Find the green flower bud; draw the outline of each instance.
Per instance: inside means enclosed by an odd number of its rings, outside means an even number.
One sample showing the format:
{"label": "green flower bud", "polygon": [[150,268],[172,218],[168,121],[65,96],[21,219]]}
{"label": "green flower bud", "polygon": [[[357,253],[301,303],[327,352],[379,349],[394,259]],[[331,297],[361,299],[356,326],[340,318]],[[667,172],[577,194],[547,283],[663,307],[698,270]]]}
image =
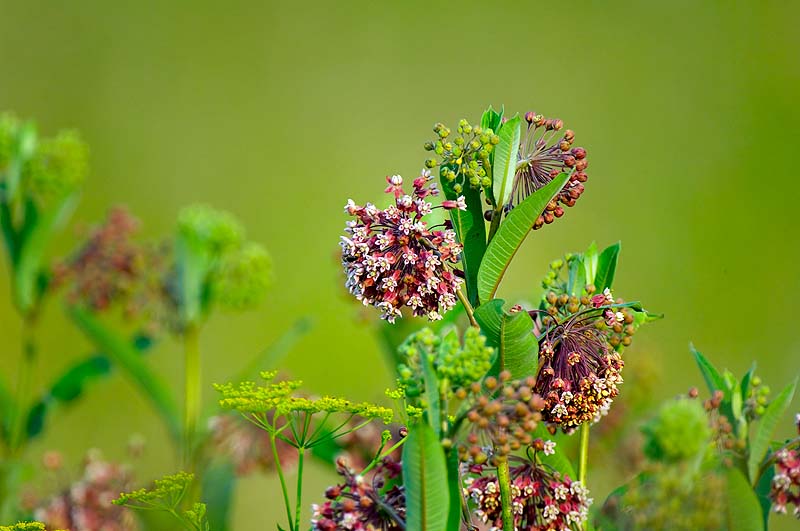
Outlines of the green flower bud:
{"label": "green flower bud", "polygon": [[464,138],[459,136],[454,139],[455,144],[459,146],[463,145],[465,141]]}
{"label": "green flower bud", "polygon": [[435,167],[437,165],[437,161],[434,159],[427,159],[425,162],[425,166],[430,169]]}
{"label": "green flower bud", "polygon": [[183,208],[179,214],[178,221],[178,233],[188,244],[195,247],[204,248],[209,252],[213,254],[241,245],[244,238],[244,229],[234,216],[224,211],[218,211],[208,206],[199,204]]}
{"label": "green flower bud", "polygon": [[435,146],[433,142],[429,141],[424,143],[424,148],[426,151],[430,151],[434,150]]}
{"label": "green flower bud", "polygon": [[481,185],[485,188],[489,188],[490,187],[492,183],[491,179],[487,176],[485,176],[485,171],[484,173],[483,171],[484,175],[481,181]]}
{"label": "green flower bud", "polygon": [[499,144],[500,140],[500,139],[498,135],[492,135],[490,139],[490,143],[493,145],[495,145]]}
{"label": "green flower bud", "polygon": [[701,404],[695,400],[681,398],[667,403],[662,406],[657,417],[645,425],[642,430],[646,438],[644,450],[646,455],[653,460],[673,461],[688,460],[699,454],[709,443],[711,435],[707,416]]}
{"label": "green flower bud", "polygon": [[454,193],[461,193],[462,189],[463,189],[461,185],[457,183],[453,186]]}
{"label": "green flower bud", "polygon": [[223,305],[231,309],[242,310],[254,307],[262,302],[271,283],[272,271],[272,262],[265,249],[257,243],[248,243],[239,250],[223,255],[212,282],[213,297]]}
{"label": "green flower bud", "polygon": [[88,147],[82,141],[77,133],[72,131],[62,131],[54,139],[43,139],[26,169],[26,185],[32,193],[41,198],[46,199],[54,196],[59,197],[66,195],[79,188],[85,179],[88,169]]}

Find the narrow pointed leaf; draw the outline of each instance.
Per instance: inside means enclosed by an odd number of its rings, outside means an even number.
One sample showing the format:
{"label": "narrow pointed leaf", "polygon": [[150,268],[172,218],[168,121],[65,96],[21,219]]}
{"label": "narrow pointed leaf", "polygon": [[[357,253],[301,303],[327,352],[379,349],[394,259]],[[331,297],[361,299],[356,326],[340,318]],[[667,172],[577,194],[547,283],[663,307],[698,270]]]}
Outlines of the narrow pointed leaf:
{"label": "narrow pointed leaf", "polygon": [[202,491],[202,500],[207,506],[207,518],[210,528],[215,531],[229,531],[230,527],[230,517],[233,507],[233,499],[237,482],[234,467],[230,462],[215,462],[208,467],[203,476]]}
{"label": "narrow pointed leaf", "polygon": [[14,410],[16,406],[14,399],[6,384],[4,379],[0,375],[0,441],[6,440],[9,434],[10,428],[8,424],[10,419],[14,418]]}
{"label": "narrow pointed leaf", "polygon": [[165,381],[152,371],[135,347],[107,327],[98,319],[88,311],[77,307],[71,307],[69,311],[70,316],[78,326],[112,362],[122,369],[125,373],[137,386],[142,394],[148,398],[161,416],[171,435],[179,441],[180,435],[180,427],[178,411],[169,387]]}
{"label": "narrow pointed leaf", "polygon": [[511,195],[516,169],[520,140],[520,116],[515,116],[502,125],[498,134],[500,141],[494,151],[494,162],[492,168],[492,188],[495,205],[502,206],[507,204]]}
{"label": "narrow pointed leaf", "polygon": [[696,361],[710,392],[712,395],[714,391],[719,390],[725,391],[726,387],[723,378],[719,372],[700,352],[695,349],[694,345],[690,344],[690,349]]}
{"label": "narrow pointed leaf", "polygon": [[726,470],[726,485],[727,511],[726,515],[728,531],[759,531],[764,530],[761,506],[755,493],[742,472],[735,468]]}
{"label": "narrow pointed leaf", "polygon": [[756,424],[755,432],[750,441],[750,448],[748,462],[748,474],[752,484],[757,484],[759,478],[755,477],[761,464],[764,460],[771,440],[778,424],[792,400],[796,389],[797,379],[785,388],[769,403],[764,414]]}
{"label": "narrow pointed leaf", "polygon": [[447,531],[461,531],[461,513],[462,494],[461,479],[459,469],[460,464],[457,452],[451,451],[446,457],[448,477],[449,499],[449,509],[447,525]]}
{"label": "narrow pointed leaf", "polygon": [[612,287],[615,275],[619,254],[621,247],[621,243],[617,242],[603,250],[598,258],[597,271],[594,279],[594,283],[598,293],[601,293],[604,289]]}
{"label": "narrow pointed leaf", "polygon": [[503,111],[502,107],[499,112],[495,111],[491,105],[487,110],[483,113],[481,121],[481,126],[484,130],[488,128],[492,129],[496,133],[499,129],[499,127],[502,121]]}
{"label": "narrow pointed leaf", "polygon": [[598,268],[598,262],[599,256],[596,242],[593,241],[583,256],[583,261],[585,277],[587,283],[594,283],[596,279]]}
{"label": "narrow pointed leaf", "polygon": [[440,531],[447,528],[449,511],[450,491],[448,487],[447,468],[444,452],[432,428],[425,423],[421,422],[411,428],[403,447],[402,458],[403,480],[405,488],[407,508],[405,530],[410,531]]}
{"label": "narrow pointed leaf", "polygon": [[493,298],[501,280],[513,257],[532,228],[536,220],[545,209],[550,200],[560,191],[569,179],[569,174],[561,173],[547,185],[531,195],[509,212],[487,248],[479,269],[477,282],[478,286],[478,294],[480,301],[487,302]]}
{"label": "narrow pointed leaf", "polygon": [[512,378],[524,378],[528,376],[535,376],[538,368],[538,344],[533,333],[533,322],[527,312],[521,312],[509,313],[504,310],[504,301],[500,299],[494,299],[480,306],[475,312],[475,317],[487,339],[487,344],[497,349],[497,355],[493,372],[498,373],[503,370],[511,371]]}

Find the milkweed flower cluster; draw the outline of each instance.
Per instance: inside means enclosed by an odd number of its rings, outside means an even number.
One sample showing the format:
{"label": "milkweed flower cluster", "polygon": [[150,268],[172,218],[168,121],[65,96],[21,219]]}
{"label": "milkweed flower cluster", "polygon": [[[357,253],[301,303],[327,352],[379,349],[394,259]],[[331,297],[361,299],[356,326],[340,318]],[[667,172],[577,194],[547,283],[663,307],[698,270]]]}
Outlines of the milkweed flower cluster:
{"label": "milkweed flower cluster", "polygon": [[139,221],[123,208],[113,208],[109,212],[105,221],[100,225],[92,229],[85,241],[71,257],[58,263],[54,269],[54,286],[69,284],[68,300],[73,304],[81,304],[96,312],[105,311],[116,303],[122,305],[126,316],[136,316],[160,301],[161,293],[161,280],[160,275],[163,271],[162,257],[156,248],[140,244],[133,239],[139,228]]}
{"label": "milkweed flower cluster", "polygon": [[[345,287],[365,305],[373,305],[381,311],[381,317],[390,322],[401,316],[403,307],[409,308],[413,316],[425,316],[432,321],[439,319],[456,304],[458,290],[462,282],[455,267],[459,262],[462,249],[452,229],[430,227],[424,219],[435,208],[426,198],[438,195],[438,190],[427,170],[413,181],[411,195],[405,194],[402,177],[398,175],[387,177],[388,185],[385,191],[395,197],[394,204],[382,210],[370,203],[360,206],[349,200],[344,211],[357,219],[348,222],[345,230],[349,235],[341,237],[342,263],[347,278]],[[441,208],[466,210],[464,197],[442,201]]]}
{"label": "milkweed flower cluster", "polygon": [[[588,491],[580,481],[573,481],[567,476],[563,476],[543,465],[526,461],[521,465],[510,468],[512,509],[515,528],[534,531],[569,530],[581,529],[588,516],[588,511],[593,501],[588,495]],[[464,494],[474,507],[474,514],[485,524],[491,525],[490,530],[503,529],[500,487],[496,476],[489,474],[465,480]]]}
{"label": "milkweed flower cluster", "polygon": [[405,529],[406,503],[404,487],[394,483],[386,489],[401,473],[401,464],[389,458],[385,458],[371,474],[371,478],[360,475],[351,470],[343,460],[337,462],[337,471],[345,481],[327,489],[325,495],[328,500],[322,504],[312,504],[312,529],[322,531],[350,530],[355,531],[398,531]]}
{"label": "milkweed flower cluster", "polygon": [[772,481],[770,496],[773,503],[773,510],[778,513],[786,514],[788,506],[794,505],[793,514],[800,520],[800,452],[796,449],[784,448],[775,453],[775,474]]}
{"label": "milkweed flower cluster", "polygon": [[573,130],[566,130],[562,136],[558,133],[563,127],[563,122],[558,119],[549,119],[533,112],[526,112],[525,117],[528,126],[523,135],[518,153],[519,160],[512,189],[510,208],[521,203],[525,198],[547,185],[562,172],[572,172],[570,179],[557,196],[548,203],[544,212],[538,217],[533,226],[534,231],[564,215],[563,206],[572,207],[582,194],[588,177],[584,170],[588,166],[586,149],[579,147],[572,147],[575,137]]}
{"label": "milkweed flower cluster", "polygon": [[534,390],[546,401],[542,413],[543,419],[552,426],[560,427],[567,433],[584,423],[598,421],[602,415],[606,414],[618,392],[618,387],[623,381],[621,373],[624,363],[619,354],[609,347],[605,335],[595,327],[595,317],[576,315],[548,330],[540,344],[540,365]]}
{"label": "milkweed flower cluster", "polygon": [[132,513],[125,508],[116,506],[112,503],[121,491],[131,488],[132,480],[130,472],[126,467],[104,461],[97,452],[90,452],[86,459],[82,477],[59,494],[47,500],[34,511],[36,519],[42,522],[50,529],[64,529],[76,531],[135,531],[139,528]]}

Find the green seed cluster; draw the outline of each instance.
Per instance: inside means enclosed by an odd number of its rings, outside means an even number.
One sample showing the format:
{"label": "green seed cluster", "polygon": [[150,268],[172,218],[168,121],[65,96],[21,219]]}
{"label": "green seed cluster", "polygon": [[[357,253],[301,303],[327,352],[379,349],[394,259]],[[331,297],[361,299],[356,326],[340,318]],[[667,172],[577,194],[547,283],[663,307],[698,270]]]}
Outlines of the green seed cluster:
{"label": "green seed cluster", "polygon": [[[39,138],[33,124],[21,122],[12,115],[5,114],[0,117],[0,180],[6,181],[11,194],[26,193],[45,203],[49,200],[63,197],[80,188],[84,181],[88,172],[88,148],[75,131],[61,131],[51,138]],[[13,172],[15,184],[8,183]]]}
{"label": "green seed cluster", "polygon": [[460,193],[467,184],[474,189],[491,187],[490,166],[490,155],[500,140],[491,128],[483,129],[479,126],[471,125],[465,118],[458,123],[457,134],[451,138],[451,130],[442,123],[437,123],[432,130],[437,134],[437,139],[425,143],[425,149],[436,154],[439,158],[431,158],[425,161],[425,166],[430,169],[440,165],[441,176],[447,181],[451,183],[455,193]]}
{"label": "green seed cluster", "polygon": [[646,456],[653,460],[676,461],[688,460],[699,455],[704,449],[709,447],[712,435],[707,414],[699,402],[688,398],[680,398],[664,404],[659,411],[658,416],[645,425],[642,430],[646,439],[644,449]]}
{"label": "green seed cluster", "polygon": [[254,242],[247,242],[238,250],[224,254],[214,274],[212,285],[214,292],[214,298],[227,308],[238,310],[243,310],[255,307],[262,302],[271,284],[272,270],[272,261],[264,247]]}
{"label": "green seed cluster", "polygon": [[423,365],[426,361],[430,363],[439,381],[446,381],[450,390],[468,386],[482,379],[491,367],[495,350],[486,345],[486,338],[480,334],[478,329],[470,327],[465,331],[462,345],[454,329],[440,337],[427,327],[413,334],[400,346],[399,351],[406,363],[398,365],[399,383],[403,388],[407,397],[414,398],[419,396],[425,391],[424,386]]}

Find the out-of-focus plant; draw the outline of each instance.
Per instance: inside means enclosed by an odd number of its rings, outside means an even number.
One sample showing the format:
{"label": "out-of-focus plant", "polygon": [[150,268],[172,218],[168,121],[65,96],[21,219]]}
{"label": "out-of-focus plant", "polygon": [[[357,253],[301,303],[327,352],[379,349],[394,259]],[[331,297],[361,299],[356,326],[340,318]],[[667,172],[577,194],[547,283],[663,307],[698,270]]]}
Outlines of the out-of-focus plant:
{"label": "out-of-focus plant", "polygon": [[784,514],[790,505],[795,505],[795,516],[800,515],[797,508],[800,492],[800,461],[797,453],[800,437],[785,441],[772,441],[775,430],[790,404],[796,388],[796,381],[788,385],[773,399],[768,399],[769,390],[755,373],[755,365],[739,380],[729,371],[719,371],[701,352],[691,349],[711,394],[710,398],[700,403],[696,387],[690,390],[689,395],[664,404],[656,417],[641,427],[645,437],[644,452],[647,460],[640,473],[629,483],[619,488],[609,497],[597,522],[598,529],[632,529],[674,530],[707,529],[749,530],[768,529],[770,511]]}
{"label": "out-of-focus plant", "polygon": [[194,476],[184,472],[154,480],[153,487],[120,494],[112,503],[116,506],[140,511],[164,513],[173,517],[173,525],[176,521],[180,528],[192,531],[210,531],[211,527],[208,522],[206,512],[206,505],[198,502],[194,503],[188,508],[184,508],[184,499],[190,491]]}
{"label": "out-of-focus plant", "polygon": [[26,416],[35,387],[34,377],[39,355],[35,338],[37,319],[47,294],[50,277],[45,255],[54,234],[69,218],[76,204],[88,167],[88,149],[74,131],[61,131],[53,137],[40,137],[33,122],[20,120],[7,113],[0,117],[0,226],[8,261],[14,306],[22,321],[22,342],[14,391],[5,380],[0,379],[0,494],[0,520],[11,520],[16,512],[18,486],[23,477],[22,456],[27,443]]}

